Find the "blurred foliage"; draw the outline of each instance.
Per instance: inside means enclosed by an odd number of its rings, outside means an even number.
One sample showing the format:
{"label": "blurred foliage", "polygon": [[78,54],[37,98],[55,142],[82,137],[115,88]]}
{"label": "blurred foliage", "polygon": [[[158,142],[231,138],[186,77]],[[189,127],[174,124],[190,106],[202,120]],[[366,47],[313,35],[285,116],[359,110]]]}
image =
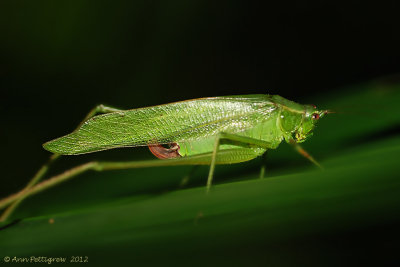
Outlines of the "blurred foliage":
{"label": "blurred foliage", "polygon": [[[174,265],[197,266],[227,264],[237,265],[308,266],[339,266],[366,263],[375,260],[380,263],[398,262],[396,246],[399,238],[400,206],[400,138],[398,134],[400,125],[400,85],[383,80],[346,88],[341,95],[335,94],[314,95],[310,100],[320,108],[328,108],[338,112],[321,119],[312,138],[303,144],[325,167],[325,171],[320,171],[298,155],[286,143],[268,154],[268,178],[257,180],[259,160],[247,163],[217,167],[216,182],[209,196],[205,194],[205,180],[207,168],[198,168],[185,187],[179,187],[182,178],[190,172],[191,167],[168,167],[85,174],[26,200],[0,232],[0,256],[88,256],[90,263],[110,265],[119,262],[130,262],[136,265]],[[59,165],[65,167],[70,158],[60,159]],[[75,157],[69,164],[80,162],[86,157]]]}

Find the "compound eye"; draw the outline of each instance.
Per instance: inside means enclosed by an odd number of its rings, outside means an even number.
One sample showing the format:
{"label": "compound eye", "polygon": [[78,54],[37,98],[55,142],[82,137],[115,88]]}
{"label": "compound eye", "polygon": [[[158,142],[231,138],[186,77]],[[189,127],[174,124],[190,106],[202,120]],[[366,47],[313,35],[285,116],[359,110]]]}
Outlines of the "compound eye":
{"label": "compound eye", "polygon": [[314,120],[318,120],[320,117],[318,113],[314,113],[313,115],[312,113],[312,119]]}

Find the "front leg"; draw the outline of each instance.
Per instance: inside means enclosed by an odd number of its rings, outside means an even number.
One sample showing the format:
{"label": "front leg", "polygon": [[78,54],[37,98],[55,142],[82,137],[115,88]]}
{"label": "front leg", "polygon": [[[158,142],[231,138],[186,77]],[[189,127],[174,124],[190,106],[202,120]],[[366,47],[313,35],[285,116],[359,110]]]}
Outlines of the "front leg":
{"label": "front leg", "polygon": [[306,158],[322,170],[324,169],[322,165],[317,162],[307,151],[298,144],[295,140],[291,139],[289,142],[299,154]]}

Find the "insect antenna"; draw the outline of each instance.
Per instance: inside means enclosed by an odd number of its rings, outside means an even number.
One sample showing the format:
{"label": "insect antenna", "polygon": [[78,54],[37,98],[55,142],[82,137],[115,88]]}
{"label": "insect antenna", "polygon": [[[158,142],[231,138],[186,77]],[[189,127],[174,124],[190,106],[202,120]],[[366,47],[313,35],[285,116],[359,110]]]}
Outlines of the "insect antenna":
{"label": "insect antenna", "polygon": [[341,107],[336,107],[332,110],[333,109],[329,109],[324,111],[324,115],[329,114],[348,115],[356,115],[357,117],[372,118],[376,119],[380,119],[380,115],[370,110],[366,110],[361,108],[357,109],[353,107],[349,107],[345,108],[343,106]]}

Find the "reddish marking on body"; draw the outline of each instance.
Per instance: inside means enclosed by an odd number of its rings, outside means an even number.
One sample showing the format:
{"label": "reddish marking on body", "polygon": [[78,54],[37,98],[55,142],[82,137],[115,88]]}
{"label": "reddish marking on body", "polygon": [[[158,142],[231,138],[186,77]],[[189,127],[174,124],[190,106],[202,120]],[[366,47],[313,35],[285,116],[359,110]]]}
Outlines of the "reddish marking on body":
{"label": "reddish marking on body", "polygon": [[166,148],[164,147],[160,144],[156,144],[148,145],[150,152],[155,156],[160,159],[167,159],[181,157],[181,156],[179,153],[180,146],[176,143],[172,143],[168,145],[170,146],[170,148]]}

